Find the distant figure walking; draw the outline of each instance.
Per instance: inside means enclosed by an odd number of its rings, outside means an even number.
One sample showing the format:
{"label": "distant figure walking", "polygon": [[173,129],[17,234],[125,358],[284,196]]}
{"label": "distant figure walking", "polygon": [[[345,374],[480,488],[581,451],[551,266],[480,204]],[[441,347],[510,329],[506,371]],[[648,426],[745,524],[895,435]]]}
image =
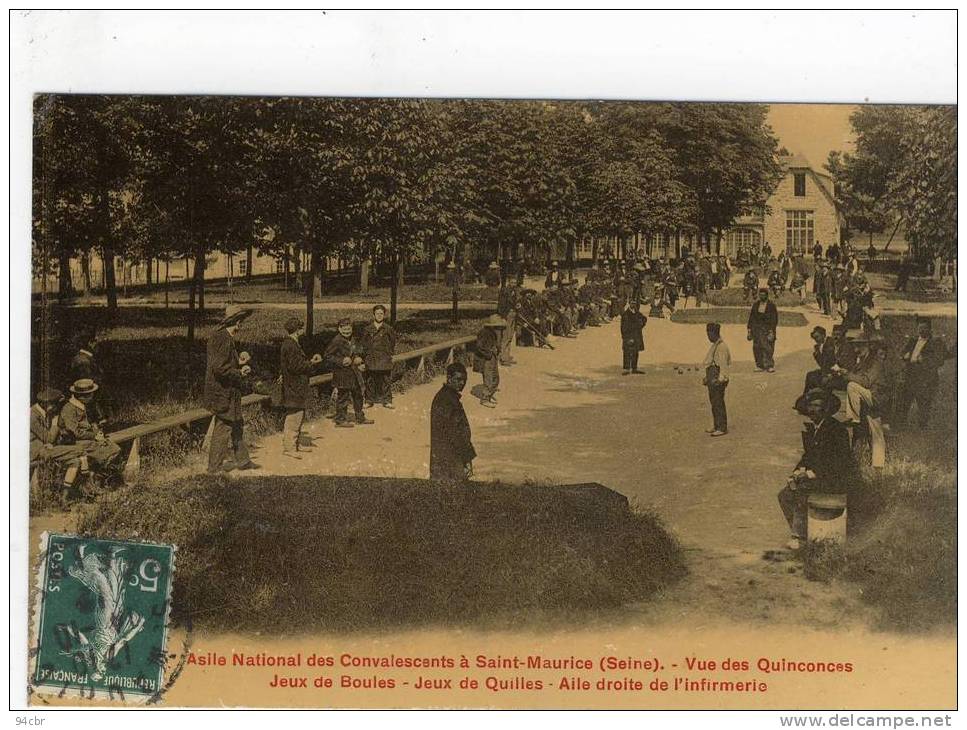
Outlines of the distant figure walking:
{"label": "distant figure walking", "polygon": [[765,288],[760,288],[758,296],[758,301],[753,304],[750,311],[747,325],[748,331],[747,337],[753,344],[753,351],[757,372],[766,371],[771,373],[775,371],[774,362],[774,353],[778,320],[778,313],[774,302],[769,299],[769,291]]}
{"label": "distant figure walking", "polygon": [[430,479],[447,483],[464,483],[473,476],[472,462],[476,455],[471,439],[471,432],[468,420],[461,401],[461,394],[467,382],[467,371],[462,363],[452,363],[446,369],[446,381],[432,401],[430,416]]}
{"label": "distant figure walking", "polygon": [[724,436],[728,431],[728,424],[725,400],[725,391],[729,381],[729,372],[731,364],[731,355],[728,347],[721,337],[719,322],[706,324],[707,336],[711,346],[703,362],[705,373],[703,384],[707,387],[713,420],[713,427],[706,431],[713,437]]}

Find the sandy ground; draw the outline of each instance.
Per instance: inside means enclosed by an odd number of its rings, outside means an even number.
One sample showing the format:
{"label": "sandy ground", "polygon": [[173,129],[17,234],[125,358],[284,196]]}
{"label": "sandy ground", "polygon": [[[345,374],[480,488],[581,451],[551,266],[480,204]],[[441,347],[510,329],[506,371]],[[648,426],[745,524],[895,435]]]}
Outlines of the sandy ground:
{"label": "sandy ground", "polygon": [[[426,653],[430,646],[468,654],[542,651],[561,656],[581,651],[667,657],[668,667],[692,653],[708,657],[836,657],[857,663],[857,673],[852,677],[803,675],[772,677],[773,690],[759,696],[708,694],[607,695],[554,693],[379,694],[348,690],[309,694],[268,689],[274,670],[260,669],[242,677],[229,669],[189,667],[165,701],[171,704],[265,705],[332,706],[394,705],[712,707],[876,707],[951,706],[954,702],[954,637],[943,635],[914,637],[875,632],[873,616],[852,587],[807,581],[797,562],[763,557],[784,544],[789,535],[774,497],[801,453],[801,418],[791,409],[806,370],[812,367],[810,327],[782,328],[777,339],[777,373],[755,373],[744,326],[723,326],[723,336],[732,351],[733,369],[727,395],[730,431],[726,438],[709,438],[710,412],[699,365],[708,347],[704,327],[648,319],[642,376],[621,376],[618,323],[584,330],[577,339],[553,339],[555,349],[515,348],[518,365],[502,369],[497,409],[483,408],[469,391],[481,378],[474,373],[463,396],[478,456],[475,467],[477,479],[600,482],[627,495],[636,506],[655,511],[685,547],[690,575],[659,600],[636,606],[593,625],[501,634],[436,629],[383,636],[321,636],[275,639],[199,634],[192,638],[194,651],[297,651]],[[281,457],[279,434],[263,439],[254,454],[266,474],[348,474],[427,477],[429,444],[429,406],[442,381],[437,380],[397,396],[395,410],[369,409],[374,425],[338,430],[329,419],[306,424],[316,447],[299,462]],[[810,324],[827,321],[807,311]]]}

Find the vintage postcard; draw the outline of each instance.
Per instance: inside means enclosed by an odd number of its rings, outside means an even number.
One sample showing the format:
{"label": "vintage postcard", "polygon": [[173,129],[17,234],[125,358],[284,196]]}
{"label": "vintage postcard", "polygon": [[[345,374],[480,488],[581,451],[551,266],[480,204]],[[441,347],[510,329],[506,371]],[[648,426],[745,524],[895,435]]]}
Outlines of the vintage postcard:
{"label": "vintage postcard", "polygon": [[940,106],[884,106],[40,94],[35,97],[30,526],[38,546],[31,676],[37,702],[71,705],[147,701],[175,707],[785,708],[950,708],[955,702],[956,108]]}
{"label": "vintage postcard", "polygon": [[[957,705],[957,107],[894,93],[867,103],[778,103],[787,98],[860,101],[868,92],[795,87],[787,55],[741,46],[764,74],[785,75],[789,96],[750,92],[725,53],[742,35],[700,29],[703,12],[683,19],[689,54],[720,38],[721,67],[696,58],[633,68],[658,72],[646,93],[618,93],[607,83],[625,67],[616,62],[597,78],[574,71],[574,94],[555,84],[505,93],[510,84],[460,93],[431,84],[422,49],[444,47],[455,77],[476,77],[462,62],[475,43],[448,43],[463,26],[495,42],[483,64],[507,76],[541,65],[547,36],[580,54],[561,21],[578,17],[589,45],[603,16],[456,14],[415,18],[406,14],[217,15],[218,53],[192,67],[203,87],[160,84],[142,69],[149,36],[181,49],[197,30],[179,15],[130,14],[131,33],[106,14],[27,16],[19,63],[43,67],[42,47],[64,47],[80,67],[108,40],[139,73],[136,82],[51,75],[13,99],[23,115],[23,223],[12,217],[12,255],[22,252],[23,301],[12,305],[16,370],[11,498],[24,512],[11,526],[12,584],[27,595],[12,619],[13,698],[39,717],[58,708],[771,710],[793,723],[857,727],[882,714],[946,728]],[[330,85],[306,88],[284,73],[251,87],[274,59],[260,38],[304,49],[297,65]],[[667,15],[622,15],[607,43],[631,52],[660,36]],[[330,84],[356,61],[356,42],[372,79],[412,63],[419,86]],[[708,15],[730,27],[798,28],[813,16]],[[511,65],[495,44],[528,18],[540,25]],[[717,96],[660,85],[661,79],[685,83],[696,68],[722,86]],[[395,52],[388,26],[409,27],[407,53]],[[337,64],[309,63],[326,44],[343,49]],[[789,54],[818,72],[823,49],[799,52]],[[918,69],[927,45],[911,43],[903,62]],[[239,85],[206,87],[212,68]],[[245,36],[246,64],[229,51]]]}

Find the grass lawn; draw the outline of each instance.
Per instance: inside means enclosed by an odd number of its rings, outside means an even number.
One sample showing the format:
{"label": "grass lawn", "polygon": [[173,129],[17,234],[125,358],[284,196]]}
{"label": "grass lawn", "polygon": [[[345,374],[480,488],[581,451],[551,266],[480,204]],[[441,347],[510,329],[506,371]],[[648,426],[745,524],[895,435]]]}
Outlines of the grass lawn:
{"label": "grass lawn", "polygon": [[130,489],[103,496],[81,525],[82,533],[178,544],[178,560],[172,604],[176,619],[220,630],[259,631],[270,635],[313,630],[348,630],[446,624],[539,625],[554,617],[566,621],[650,598],[685,574],[681,548],[652,514],[631,512],[626,501],[602,487],[560,488],[550,485],[479,483],[457,489],[418,479],[264,476],[241,480],[199,475],[149,490]]}
{"label": "grass lawn", "polygon": [[[32,387],[35,391],[41,382],[65,388],[69,361],[74,353],[72,336],[84,327],[98,326],[102,341],[98,348],[98,361],[105,373],[100,397],[111,418],[111,430],[201,405],[204,378],[207,338],[221,316],[221,310],[207,311],[199,324],[193,346],[189,347],[186,335],[188,312],[183,309],[122,307],[112,318],[105,308],[52,307],[45,330],[52,334],[42,342],[36,337],[31,344]],[[257,309],[244,323],[236,338],[239,350],[247,350],[252,356],[253,380],[274,380],[278,373],[280,343],[286,335],[283,326],[289,316],[302,314],[288,309]],[[458,324],[451,324],[449,311],[421,310],[399,310],[397,353],[476,333],[487,311],[464,311]],[[357,332],[370,320],[369,311],[319,309],[315,314],[315,333],[302,339],[307,354],[320,352],[336,333],[338,320],[345,315],[354,320]],[[34,333],[40,332],[43,315],[39,307],[34,309]]]}
{"label": "grass lawn", "polygon": [[[705,324],[711,322],[718,322],[722,324],[746,324],[750,315],[747,309],[709,307],[700,309],[676,310],[671,316],[671,321],[684,324]],[[807,325],[807,320],[801,313],[779,310],[779,326],[793,326],[800,327]]]}

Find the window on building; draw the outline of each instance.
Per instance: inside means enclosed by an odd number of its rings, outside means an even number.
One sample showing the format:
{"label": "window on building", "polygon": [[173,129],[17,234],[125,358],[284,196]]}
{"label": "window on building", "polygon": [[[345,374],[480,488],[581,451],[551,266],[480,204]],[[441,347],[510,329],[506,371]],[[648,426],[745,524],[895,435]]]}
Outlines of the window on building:
{"label": "window on building", "polygon": [[762,244],[762,238],[759,230],[751,228],[737,228],[729,231],[725,237],[725,251],[729,256],[734,258],[738,256],[739,251],[744,249],[747,252],[758,252]]}
{"label": "window on building", "polygon": [[246,276],[248,272],[248,263],[247,259],[240,259],[238,262],[238,276],[242,277]]}
{"label": "window on building", "polygon": [[275,268],[277,274],[282,274],[285,270],[285,266],[284,257],[280,257],[276,259],[276,264]]}
{"label": "window on building", "polygon": [[805,197],[806,193],[806,177],[805,173],[794,173],[794,195],[798,197]]}
{"label": "window on building", "polygon": [[814,225],[813,210],[786,210],[786,249],[788,253],[806,253],[814,246]]}

